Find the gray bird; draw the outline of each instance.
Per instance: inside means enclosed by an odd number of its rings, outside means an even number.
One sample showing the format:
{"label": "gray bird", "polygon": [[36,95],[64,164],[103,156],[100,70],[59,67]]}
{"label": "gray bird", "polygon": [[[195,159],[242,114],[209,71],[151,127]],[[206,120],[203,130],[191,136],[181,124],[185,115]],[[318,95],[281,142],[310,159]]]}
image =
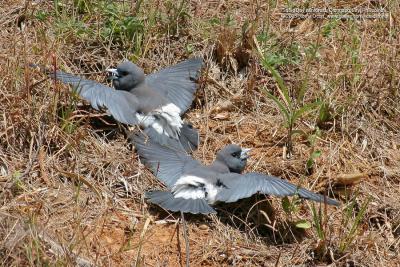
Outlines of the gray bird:
{"label": "gray bird", "polygon": [[56,75],[50,71],[46,71],[50,76],[73,86],[80,97],[89,102],[95,110],[105,109],[119,122],[131,125],[141,125],[151,138],[164,145],[176,145],[177,143],[171,140],[179,140],[186,151],[196,149],[199,141],[197,131],[188,124],[182,121],[181,116],[191,106],[197,87],[196,81],[203,63],[201,58],[193,58],[146,76],[141,68],[129,61],[123,62],[114,69],[106,69],[111,73],[111,77],[115,90],[100,83],[57,70]]}
{"label": "gray bird", "polygon": [[257,193],[261,193],[281,197],[297,195],[302,198],[337,206],[339,202],[295,185],[289,182],[276,177],[254,172],[242,174],[247,162],[249,149],[244,149],[237,145],[230,144],[217,152],[215,161],[211,165],[206,166],[195,160],[183,151],[164,146],[145,139],[144,135],[136,135],[134,138],[135,146],[140,158],[151,170],[155,176],[168,186],[170,191],[156,191],[146,192],[146,197],[151,203],[156,204],[167,210],[198,214],[216,213],[214,209],[210,206],[218,202],[235,202],[241,199],[249,197]]}

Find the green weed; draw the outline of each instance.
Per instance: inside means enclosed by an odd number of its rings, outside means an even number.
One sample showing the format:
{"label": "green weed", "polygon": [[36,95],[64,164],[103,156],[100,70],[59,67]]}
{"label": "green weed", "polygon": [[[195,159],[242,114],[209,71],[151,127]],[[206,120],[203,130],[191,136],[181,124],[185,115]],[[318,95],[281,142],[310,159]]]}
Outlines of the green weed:
{"label": "green weed", "polygon": [[60,113],[61,127],[62,130],[69,134],[71,134],[78,128],[78,124],[72,120],[71,120],[74,110],[76,110],[76,106],[75,104],[71,104],[66,106],[61,107]]}
{"label": "green weed", "polygon": [[[132,14],[129,5],[123,3],[110,1],[101,1],[95,2],[84,0],[74,0],[74,4],[70,7],[63,1],[56,1],[55,4],[56,31],[60,38],[64,39],[69,36],[79,39],[85,42],[92,42],[97,41],[103,43],[121,46],[126,50],[132,53],[135,57],[140,57],[143,52],[143,46],[146,34],[147,26],[152,25],[146,22],[145,17],[141,17],[139,13],[142,2],[136,4],[136,14]],[[38,14],[40,19],[44,19],[44,14]],[[96,14],[96,20],[93,20],[91,14]],[[148,16],[150,19],[154,16]]]}
{"label": "green weed", "polygon": [[[277,89],[280,96],[280,99],[271,93],[264,87],[262,89],[267,96],[275,102],[284,119],[285,126],[288,130],[287,133],[286,142],[287,152],[286,157],[290,159],[292,152],[293,145],[292,142],[292,138],[294,134],[302,134],[302,132],[294,129],[296,123],[301,117],[317,108],[321,105],[321,101],[317,100],[311,103],[302,103],[302,100],[308,88],[308,79],[304,80],[300,89],[296,97],[290,96],[288,87],[287,86],[276,67],[284,63],[286,58],[289,58],[283,54],[272,54],[266,49],[261,49],[260,45],[257,44],[257,48],[261,59],[261,66],[270,73],[277,84]],[[290,56],[291,60],[289,61],[293,64],[297,64],[297,53],[299,49],[297,45],[292,45],[289,51],[293,52],[285,54]],[[311,57],[312,56],[316,57],[318,45],[312,47]]]}
{"label": "green weed", "polygon": [[371,199],[371,197],[364,201],[359,210],[357,212],[356,204],[357,204],[355,196],[346,208],[344,212],[344,220],[342,224],[343,229],[339,244],[339,252],[344,253],[354,241],[355,237],[359,234],[362,221],[366,212]]}
{"label": "green weed", "polygon": [[313,221],[313,225],[314,225],[316,232],[317,235],[320,240],[325,241],[326,233],[325,235],[324,224],[324,215],[326,218],[326,214],[323,214],[322,211],[322,205],[319,205],[319,208],[318,213],[313,202],[311,208],[311,209]]}
{"label": "green weed", "polygon": [[272,99],[277,105],[285,121],[285,125],[288,129],[286,141],[287,151],[287,157],[290,158],[292,151],[292,136],[299,132],[294,130],[295,125],[298,119],[302,117],[306,113],[310,112],[320,105],[320,101],[317,100],[311,103],[305,104],[301,106],[297,107],[296,105],[289,95],[288,90],[285,84],[278,71],[276,70],[264,60],[262,62],[262,66],[269,70],[272,75],[275,79],[278,85],[278,90],[281,96],[282,101],[268,91],[264,87],[262,89],[268,97]]}
{"label": "green weed", "polygon": [[123,44],[134,42],[134,51],[139,52],[138,46],[142,45],[144,30],[144,25],[142,19],[135,16],[129,15],[126,11],[123,6],[116,4],[112,2],[108,2],[98,6],[98,10],[102,10],[100,11],[103,12],[105,20],[100,27],[100,35],[103,40],[110,41],[114,43]]}
{"label": "green weed", "polygon": [[321,156],[322,152],[319,150],[315,150],[315,144],[317,140],[321,135],[320,129],[317,126],[316,129],[313,134],[308,135],[308,142],[311,148],[310,156],[309,157],[306,163],[306,173],[310,175],[312,173],[314,165],[315,165],[315,160]]}
{"label": "green weed", "polygon": [[[301,201],[299,197],[295,196],[292,200],[292,201],[287,197],[282,198],[281,203],[283,209],[288,216],[293,220],[293,216],[297,214],[298,213],[300,209],[300,205]],[[310,222],[304,219],[298,219],[294,224],[296,228],[303,229],[309,229],[311,226]]]}
{"label": "green weed", "polygon": [[322,30],[321,32],[323,37],[331,37],[332,35],[333,30],[336,28],[339,22],[339,20],[337,19],[330,19],[326,24],[322,26]]}
{"label": "green weed", "polygon": [[188,12],[188,8],[187,1],[183,0],[179,1],[181,2],[173,1],[166,1],[165,3],[167,11],[166,14],[167,14],[165,23],[168,27],[168,32],[173,35],[179,35],[180,29],[182,26],[190,16]]}

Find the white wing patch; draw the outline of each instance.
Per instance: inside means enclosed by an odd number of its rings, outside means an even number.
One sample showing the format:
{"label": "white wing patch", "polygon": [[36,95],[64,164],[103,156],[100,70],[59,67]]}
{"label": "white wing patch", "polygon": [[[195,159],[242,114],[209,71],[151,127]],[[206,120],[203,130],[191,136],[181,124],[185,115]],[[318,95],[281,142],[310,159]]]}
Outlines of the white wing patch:
{"label": "white wing patch", "polygon": [[187,175],[189,176],[183,176],[179,179],[177,181],[173,187],[172,192],[177,199],[178,197],[186,199],[199,199],[201,198],[206,199],[209,204],[215,203],[215,198],[219,191],[217,186],[211,183],[207,180],[203,178],[195,176]]}
{"label": "white wing patch", "polygon": [[172,194],[173,192],[174,196],[178,198],[178,197],[186,199],[196,199],[205,198],[205,191],[203,185],[206,181],[202,178],[194,176],[184,176],[180,178],[179,178],[175,184],[172,189]]}
{"label": "white wing patch", "polygon": [[155,110],[146,115],[136,113],[136,116],[140,124],[145,128],[150,127],[154,128],[159,134],[164,134],[168,136],[173,138],[178,139],[183,122],[179,114],[180,114],[181,110],[174,104],[170,103]]}

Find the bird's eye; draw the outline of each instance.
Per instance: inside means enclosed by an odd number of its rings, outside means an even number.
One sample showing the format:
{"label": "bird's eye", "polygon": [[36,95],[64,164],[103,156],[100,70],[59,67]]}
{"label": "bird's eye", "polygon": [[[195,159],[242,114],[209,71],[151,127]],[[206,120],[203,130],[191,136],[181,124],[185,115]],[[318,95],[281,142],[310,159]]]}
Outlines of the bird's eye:
{"label": "bird's eye", "polygon": [[232,156],[237,158],[241,155],[240,154],[239,152],[235,152],[231,154]]}
{"label": "bird's eye", "polygon": [[120,71],[120,73],[119,71],[120,75],[124,76],[128,75],[128,72],[126,71]]}

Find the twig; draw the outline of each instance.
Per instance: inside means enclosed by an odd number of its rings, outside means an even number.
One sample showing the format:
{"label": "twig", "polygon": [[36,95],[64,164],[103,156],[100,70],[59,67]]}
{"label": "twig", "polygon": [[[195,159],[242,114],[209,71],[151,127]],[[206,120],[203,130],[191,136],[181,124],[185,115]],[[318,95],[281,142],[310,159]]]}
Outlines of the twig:
{"label": "twig", "polygon": [[140,266],[141,266],[141,252],[144,240],[145,235],[149,225],[151,221],[152,220],[148,217],[146,220],[141,233],[140,236],[138,249],[136,257],[135,267]]}
{"label": "twig", "polygon": [[210,76],[207,77],[207,82],[211,82],[219,88],[222,89],[226,92],[232,96],[234,96],[234,93],[233,93],[226,87],[222,84],[220,83],[212,77]]}
{"label": "twig", "polygon": [[90,188],[97,196],[100,201],[102,199],[102,195],[97,188],[93,185],[86,179],[82,176],[78,174],[67,172],[62,170],[57,167],[55,167],[56,170],[65,176],[73,180],[75,180],[81,182]]}
{"label": "twig", "polygon": [[42,129],[43,125],[41,123],[38,130],[38,137],[37,146],[37,150],[35,151],[33,156],[32,157],[33,151],[32,153],[33,148],[33,144],[35,136],[32,137],[30,145],[30,150],[29,157],[30,159],[25,170],[21,175],[21,176],[18,178],[22,180],[26,175],[28,175],[32,168],[35,161],[38,157],[40,149],[42,146],[43,142],[43,138],[42,133],[43,135]]}
{"label": "twig", "polygon": [[189,242],[187,234],[187,230],[186,223],[184,218],[184,214],[181,210],[181,217],[183,229],[183,232],[185,241],[186,251],[186,267],[189,267],[190,265],[190,261],[189,263],[190,257],[190,251]]}

